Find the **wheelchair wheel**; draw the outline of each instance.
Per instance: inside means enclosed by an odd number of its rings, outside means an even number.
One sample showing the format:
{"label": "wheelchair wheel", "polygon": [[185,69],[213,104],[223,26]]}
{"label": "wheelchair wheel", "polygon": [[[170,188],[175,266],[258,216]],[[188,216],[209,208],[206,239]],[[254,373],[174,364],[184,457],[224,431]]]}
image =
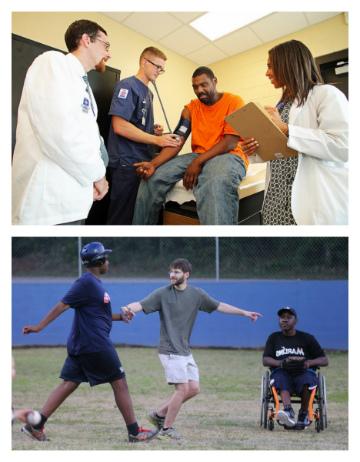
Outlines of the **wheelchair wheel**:
{"label": "wheelchair wheel", "polygon": [[273,419],[269,419],[268,422],[268,427],[270,431],[274,430],[274,421]]}
{"label": "wheelchair wheel", "polygon": [[325,377],[321,374],[319,372],[318,376],[319,386],[318,390],[318,394],[319,418],[319,422],[320,430],[324,430],[327,426],[327,403],[326,386],[326,382]]}
{"label": "wheelchair wheel", "polygon": [[261,409],[260,422],[260,426],[266,429],[268,426],[268,409],[269,401],[268,397],[270,380],[270,375],[269,371],[265,371],[267,372],[262,376],[261,383]]}

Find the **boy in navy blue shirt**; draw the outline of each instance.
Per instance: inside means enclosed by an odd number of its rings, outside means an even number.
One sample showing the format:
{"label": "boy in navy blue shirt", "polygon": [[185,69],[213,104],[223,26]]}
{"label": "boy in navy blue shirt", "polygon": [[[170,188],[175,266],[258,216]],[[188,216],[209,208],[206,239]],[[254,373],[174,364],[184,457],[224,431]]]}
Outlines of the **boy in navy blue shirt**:
{"label": "boy in navy blue shirt", "polygon": [[106,383],[111,383],[116,403],[127,425],[129,442],[149,441],[157,432],[138,427],[123,368],[110,338],[110,333],[113,320],[128,322],[126,315],[120,314],[112,314],[110,298],[99,277],[107,272],[109,268],[108,254],[112,251],[106,248],[99,242],[93,242],[84,246],[80,253],[83,264],[87,267],[87,272],[74,282],[67,294],[52,309],[39,324],[26,326],[22,329],[24,334],[35,333],[39,332],[71,306],[76,311],[67,344],[68,355],[63,366],[60,376],[64,381],[51,393],[41,411],[41,422],[37,425],[26,424],[22,429],[25,434],[39,441],[46,441],[44,425],[48,419],[70,394],[83,382],[89,382],[90,386]]}

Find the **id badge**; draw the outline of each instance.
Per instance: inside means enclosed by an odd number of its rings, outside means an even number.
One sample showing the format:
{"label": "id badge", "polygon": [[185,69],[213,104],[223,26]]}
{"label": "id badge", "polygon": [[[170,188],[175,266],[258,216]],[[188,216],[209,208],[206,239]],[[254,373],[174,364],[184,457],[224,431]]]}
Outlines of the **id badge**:
{"label": "id badge", "polygon": [[83,112],[88,113],[88,112],[90,108],[90,102],[88,98],[86,97],[84,97],[82,105],[82,108]]}
{"label": "id badge", "polygon": [[146,116],[147,112],[146,108],[142,108],[142,125],[145,126],[146,124]]}

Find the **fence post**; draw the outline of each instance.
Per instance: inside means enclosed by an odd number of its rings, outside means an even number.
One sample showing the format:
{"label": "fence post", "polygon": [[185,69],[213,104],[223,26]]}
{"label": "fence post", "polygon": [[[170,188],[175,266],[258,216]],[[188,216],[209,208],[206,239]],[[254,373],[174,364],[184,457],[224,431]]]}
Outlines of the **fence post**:
{"label": "fence post", "polygon": [[80,254],[82,247],[82,238],[80,237],[78,237],[78,277],[80,278],[82,275],[82,264],[80,256]]}
{"label": "fence post", "polygon": [[216,281],[219,281],[219,276],[220,278],[219,271],[220,267],[219,262],[220,255],[219,254],[219,236],[215,237],[215,265]]}

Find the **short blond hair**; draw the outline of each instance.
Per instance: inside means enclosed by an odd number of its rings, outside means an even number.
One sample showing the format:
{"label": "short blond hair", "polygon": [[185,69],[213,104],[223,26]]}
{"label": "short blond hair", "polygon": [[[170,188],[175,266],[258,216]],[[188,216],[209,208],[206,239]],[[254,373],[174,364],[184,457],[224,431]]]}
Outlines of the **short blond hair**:
{"label": "short blond hair", "polygon": [[155,47],[150,46],[150,47],[145,48],[142,52],[139,59],[139,61],[140,63],[142,59],[149,55],[163,59],[165,62],[167,59],[167,58],[165,54],[159,49]]}

